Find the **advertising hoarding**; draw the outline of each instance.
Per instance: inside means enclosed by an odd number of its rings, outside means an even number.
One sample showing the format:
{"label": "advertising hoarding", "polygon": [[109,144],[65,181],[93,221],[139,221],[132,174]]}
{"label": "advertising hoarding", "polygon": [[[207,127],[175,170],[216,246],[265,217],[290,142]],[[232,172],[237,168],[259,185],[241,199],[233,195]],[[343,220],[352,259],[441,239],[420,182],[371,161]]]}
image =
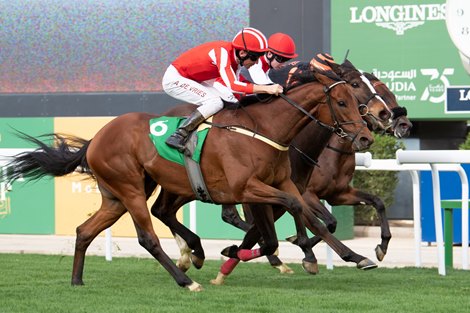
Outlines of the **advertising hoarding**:
{"label": "advertising hoarding", "polygon": [[[52,178],[45,178],[41,180],[33,182],[27,182],[23,179],[19,179],[10,185],[5,182],[0,182],[2,189],[0,204],[0,233],[5,234],[54,234],[54,182]],[[8,173],[8,169],[5,165],[8,161],[8,156],[15,155],[29,149],[36,149],[37,147],[32,144],[21,139],[15,135],[15,130],[17,130],[36,137],[43,134],[47,134],[53,132],[53,122],[52,118],[0,118],[0,158],[1,169],[3,173]]]}
{"label": "advertising hoarding", "polygon": [[451,40],[446,25],[446,9],[444,0],[426,0],[422,1],[404,0],[383,1],[375,0],[333,0],[331,7],[332,54],[339,63],[349,49],[349,60],[360,69],[374,74],[385,83],[396,94],[399,105],[407,107],[409,117],[414,120],[446,120],[451,119],[465,120],[470,118],[470,100],[460,104],[457,111],[446,110],[446,102],[447,88],[455,86],[470,86],[470,78],[463,67],[458,51]]}

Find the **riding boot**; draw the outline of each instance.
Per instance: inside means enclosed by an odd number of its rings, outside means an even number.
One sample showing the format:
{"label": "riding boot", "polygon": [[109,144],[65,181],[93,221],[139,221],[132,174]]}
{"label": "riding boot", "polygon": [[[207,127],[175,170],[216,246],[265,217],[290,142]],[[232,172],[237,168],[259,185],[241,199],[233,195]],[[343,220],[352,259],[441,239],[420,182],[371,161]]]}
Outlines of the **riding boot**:
{"label": "riding boot", "polygon": [[179,127],[171,136],[166,139],[166,144],[173,148],[177,149],[180,152],[190,156],[190,153],[185,146],[188,139],[190,133],[198,127],[206,118],[197,110],[195,110]]}

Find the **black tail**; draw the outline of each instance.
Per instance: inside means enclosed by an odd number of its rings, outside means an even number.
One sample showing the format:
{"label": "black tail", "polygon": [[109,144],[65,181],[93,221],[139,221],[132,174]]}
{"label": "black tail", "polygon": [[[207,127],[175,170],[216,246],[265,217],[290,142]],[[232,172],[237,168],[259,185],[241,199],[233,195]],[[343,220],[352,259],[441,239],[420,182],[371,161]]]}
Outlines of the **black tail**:
{"label": "black tail", "polygon": [[88,165],[86,158],[86,152],[91,141],[76,137],[57,134],[50,134],[39,136],[46,141],[53,141],[50,146],[38,139],[24,133],[18,131],[17,136],[40,147],[34,151],[21,153],[13,157],[13,160],[6,165],[7,170],[2,173],[2,181],[12,182],[22,177],[31,180],[37,180],[47,175],[52,176],[63,176],[72,172],[80,166],[80,171],[94,177]]}

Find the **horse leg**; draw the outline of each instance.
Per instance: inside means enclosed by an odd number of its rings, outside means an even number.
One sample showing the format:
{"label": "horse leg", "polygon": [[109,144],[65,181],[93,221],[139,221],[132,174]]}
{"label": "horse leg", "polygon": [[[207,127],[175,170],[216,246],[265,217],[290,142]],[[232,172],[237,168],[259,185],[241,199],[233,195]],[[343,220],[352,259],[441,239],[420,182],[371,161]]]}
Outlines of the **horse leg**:
{"label": "horse leg", "polygon": [[126,211],[126,209],[120,201],[102,196],[102,203],[100,209],[92,215],[89,219],[76,228],[76,240],[71,283],[73,285],[83,285],[83,273],[86,250],[95,237],[102,231],[115,223]]}
{"label": "horse leg", "polygon": [[242,220],[237,210],[235,205],[231,205],[225,204],[222,207],[221,215],[223,221],[233,226],[246,232],[248,231],[251,225],[248,223]]}
{"label": "horse leg", "polygon": [[297,188],[292,181],[288,179],[279,184],[279,189],[266,185],[258,181],[251,181],[247,184],[250,188],[247,189],[248,192],[244,195],[247,203],[264,203],[274,205],[282,206],[293,216],[297,233],[299,247],[301,248],[305,255],[303,262],[304,267],[309,273],[314,273],[318,270],[317,261],[309,243],[303,218],[301,212],[306,205]]}
{"label": "horse leg", "polygon": [[[244,237],[242,244],[238,247],[234,245],[226,248],[222,250],[222,254],[231,258],[223,263],[216,279],[211,280],[211,283],[215,285],[220,285],[224,283],[225,279],[233,270],[241,260],[245,262],[259,257],[265,255],[270,255],[277,249],[278,245],[277,239],[274,226],[274,222],[273,211],[269,205],[257,204],[251,204],[252,212],[255,224],[251,227]],[[268,240],[264,240],[264,244],[257,249],[251,249],[259,240],[262,235]]]}
{"label": "horse leg", "polygon": [[[294,273],[293,270],[286,265],[279,259],[278,255],[278,251],[277,249],[273,255],[267,255],[266,257],[271,266],[279,270],[281,274],[285,273],[290,274]],[[243,204],[242,207],[244,212],[246,223],[247,221],[248,225],[252,225],[254,221],[253,218],[250,207],[248,204]],[[258,242],[259,246],[263,245],[263,238],[260,238]],[[282,210],[282,212],[280,216],[276,217],[276,213],[274,219],[276,220],[285,213],[285,210]],[[247,232],[248,230],[244,231]]]}
{"label": "horse leg", "polygon": [[[246,222],[241,219],[239,215],[235,205],[222,205],[222,219],[226,222],[234,226],[247,232],[250,228],[253,223],[253,218],[249,204],[243,204],[242,206],[244,213]],[[266,257],[271,266],[279,270],[281,274],[287,273],[288,274],[292,274],[293,270],[286,265],[281,261],[277,255],[279,250],[275,250],[277,251],[272,255],[267,255]],[[263,240],[261,237],[258,242],[259,246],[263,245]],[[284,210],[281,215],[286,211]]]}
{"label": "horse leg", "polygon": [[354,252],[335,237],[331,234],[325,226],[320,221],[316,216],[314,211],[309,207],[305,211],[304,209],[303,215],[305,219],[306,225],[309,230],[317,236],[318,236],[328,244],[344,261],[349,262],[353,262],[357,264],[357,268],[366,270],[378,267],[376,264],[367,258]]}
{"label": "horse leg", "polygon": [[[386,216],[385,207],[382,200],[376,196],[370,194],[350,187],[348,189],[327,200],[334,205],[371,205],[376,209],[381,228],[381,243],[375,247],[376,258],[380,261],[382,261],[387,251],[389,242],[391,239],[391,234],[388,220]],[[322,204],[318,201],[319,204],[310,206],[314,209],[316,215],[325,222],[326,225],[330,225],[332,218],[335,219]],[[312,237],[311,243],[317,242],[320,240]]]}
{"label": "horse leg", "polygon": [[198,269],[202,268],[205,258],[205,254],[201,242],[200,237],[195,234],[176,219],[176,214],[180,207],[185,204],[187,200],[177,195],[171,193],[163,189],[161,189],[160,193],[155,202],[152,206],[151,211],[152,215],[159,219],[170,228],[180,249],[181,256],[177,261],[177,266],[182,270],[186,272],[189,268],[191,262]]}
{"label": "horse leg", "polygon": [[383,201],[378,197],[374,195],[353,188],[349,194],[353,199],[347,202],[358,204],[372,205],[376,210],[379,219],[381,230],[381,243],[375,248],[376,256],[379,261],[382,261],[386,254],[387,253],[388,245],[392,237]]}
{"label": "horse leg", "polygon": [[[302,196],[307,205],[309,209],[314,211],[316,216],[324,223],[330,233],[334,233],[336,229],[337,225],[337,221],[336,219],[321,202],[316,194],[307,190]],[[309,243],[312,248],[322,240],[319,236],[314,236],[309,239]],[[285,239],[293,244],[297,244],[297,236],[291,236]]]}
{"label": "horse leg", "polygon": [[182,287],[185,287],[192,291],[202,291],[202,286],[196,282],[191,280],[188,276],[177,267],[170,258],[163,250],[157,235],[154,230],[147,207],[145,194],[138,194],[134,193],[134,195],[123,200],[124,205],[127,207],[132,218],[137,232],[139,244],[147,250],[169,273],[175,280],[178,285]]}

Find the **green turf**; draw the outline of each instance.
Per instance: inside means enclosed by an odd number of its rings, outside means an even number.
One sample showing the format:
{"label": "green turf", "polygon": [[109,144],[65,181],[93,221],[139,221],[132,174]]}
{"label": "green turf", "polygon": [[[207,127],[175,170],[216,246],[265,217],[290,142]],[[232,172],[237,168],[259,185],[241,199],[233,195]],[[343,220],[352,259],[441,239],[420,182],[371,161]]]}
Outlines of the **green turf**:
{"label": "green turf", "polygon": [[190,269],[189,276],[204,286],[203,292],[193,293],[178,286],[166,271],[154,259],[114,258],[112,262],[105,261],[103,257],[87,256],[84,277],[85,286],[75,287],[70,286],[72,257],[18,254],[0,254],[0,312],[162,312],[169,313],[194,312],[198,313],[217,312],[284,312],[288,313],[303,312],[468,312],[470,307],[470,271],[448,270],[448,276],[439,276],[436,269],[425,269],[405,268],[397,269],[381,268],[364,272],[351,267],[336,267],[332,272],[320,266],[320,273],[315,276],[306,274],[298,264],[290,264],[296,273],[292,275],[282,275],[265,263],[241,263],[223,286],[211,286],[209,280],[215,277],[221,261],[207,261],[201,270]]}

